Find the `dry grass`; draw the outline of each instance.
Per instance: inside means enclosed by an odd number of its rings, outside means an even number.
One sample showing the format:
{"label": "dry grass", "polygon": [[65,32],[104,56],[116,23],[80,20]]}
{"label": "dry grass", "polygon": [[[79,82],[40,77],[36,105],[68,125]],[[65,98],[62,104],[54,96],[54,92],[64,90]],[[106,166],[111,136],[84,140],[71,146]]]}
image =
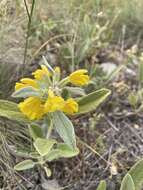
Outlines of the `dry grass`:
{"label": "dry grass", "polygon": [[[55,35],[55,32],[59,34],[70,34],[75,32],[82,21],[82,19],[86,14],[90,16],[97,22],[94,18],[95,18],[99,12],[103,12],[103,19],[106,21],[110,21],[117,16],[116,22],[114,23],[113,30],[113,37],[117,42],[123,29],[122,27],[126,28],[126,38],[131,38],[137,40],[137,35],[139,39],[142,34],[142,29],[143,21],[142,17],[143,13],[143,4],[142,0],[103,0],[96,0],[98,1],[90,0],[88,1],[84,0],[75,1],[77,0],[43,0],[37,2],[33,20],[32,29],[32,34],[30,37],[30,43],[28,53],[31,57],[37,48],[45,41],[49,38],[49,35]],[[1,21],[0,30],[0,62],[7,62],[22,63],[23,59],[23,54],[25,43],[26,28],[27,18],[26,11],[22,0],[17,0],[13,2],[9,0],[1,0],[0,5],[0,23]]]}
{"label": "dry grass", "polygon": [[2,0],[0,3],[0,20],[1,24],[0,29],[0,42],[1,40],[0,47],[0,62],[19,63],[21,63],[23,54],[24,42],[24,36],[25,36],[24,32],[22,28],[23,27],[23,23],[26,22],[26,16],[24,11],[24,8],[22,4],[18,4],[18,1],[13,2],[8,0]]}

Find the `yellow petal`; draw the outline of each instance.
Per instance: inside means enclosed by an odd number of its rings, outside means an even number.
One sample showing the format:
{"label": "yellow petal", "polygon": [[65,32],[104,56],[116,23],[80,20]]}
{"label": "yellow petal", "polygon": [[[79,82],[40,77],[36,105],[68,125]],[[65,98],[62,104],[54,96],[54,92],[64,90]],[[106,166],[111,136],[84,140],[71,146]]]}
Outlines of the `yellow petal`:
{"label": "yellow petal", "polygon": [[21,83],[17,82],[16,81],[15,87],[15,91],[16,91],[20,89],[25,87],[25,85]]}
{"label": "yellow petal", "polygon": [[61,73],[60,67],[56,67],[54,68],[55,72],[60,73]]}
{"label": "yellow petal", "polygon": [[49,112],[61,111],[63,108],[65,103],[63,98],[59,96],[56,96],[52,97],[48,97],[48,98],[45,104],[45,111],[46,113]]}
{"label": "yellow petal", "polygon": [[18,105],[18,106],[22,113],[26,116],[31,120],[35,120],[40,119],[43,117],[44,113],[44,105],[42,103],[40,98],[36,97],[30,97],[26,99]]}
{"label": "yellow petal", "polygon": [[48,97],[50,97],[50,98],[54,97],[54,93],[50,88],[48,91]]}
{"label": "yellow petal", "polygon": [[71,83],[77,86],[81,86],[86,85],[89,83],[89,77],[87,73],[88,71],[85,69],[81,69],[79,70],[78,70],[74,72],[71,74],[70,73],[69,79]]}
{"label": "yellow petal", "polygon": [[72,73],[71,74],[71,75],[78,74],[79,75],[88,73],[88,70],[84,69],[81,69],[77,70]]}
{"label": "yellow petal", "polygon": [[34,72],[31,74],[33,75],[35,79],[40,80],[44,77],[47,76],[49,77],[51,74],[45,65],[41,65],[41,69],[38,69]]}
{"label": "yellow petal", "polygon": [[35,87],[33,88],[38,88],[38,85],[35,80],[28,78],[24,78],[19,81],[21,82],[17,82],[15,86],[15,90],[18,90],[25,87],[30,86]]}
{"label": "yellow petal", "polygon": [[69,114],[73,114],[77,112],[78,112],[78,105],[76,101],[74,99],[70,98],[65,102],[65,104],[63,110],[65,113]]}
{"label": "yellow petal", "polygon": [[31,86],[37,88],[38,87],[37,82],[33,79],[28,78],[24,78],[20,80],[23,84]]}

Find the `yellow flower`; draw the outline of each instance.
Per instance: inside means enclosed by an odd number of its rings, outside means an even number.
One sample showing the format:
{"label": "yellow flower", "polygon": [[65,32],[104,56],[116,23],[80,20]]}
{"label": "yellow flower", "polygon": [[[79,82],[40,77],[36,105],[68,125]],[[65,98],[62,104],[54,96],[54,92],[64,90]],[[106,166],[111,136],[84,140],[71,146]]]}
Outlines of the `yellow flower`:
{"label": "yellow flower", "polygon": [[48,76],[48,78],[51,74],[45,65],[41,65],[41,69],[38,69],[34,72],[31,74],[33,75],[35,79],[40,80],[45,76]]}
{"label": "yellow flower", "polygon": [[50,90],[48,91],[48,95],[49,95],[47,100],[45,104],[45,110],[46,114],[48,112],[53,112],[62,110],[64,106],[65,102],[63,98],[59,96],[55,96],[53,92]]}
{"label": "yellow flower", "polygon": [[89,76],[87,74],[88,71],[85,69],[80,69],[70,74],[69,79],[71,83],[77,86],[81,86],[86,85],[89,83]]}
{"label": "yellow flower", "polygon": [[68,114],[72,114],[78,112],[78,105],[76,101],[74,99],[70,98],[65,102],[65,104],[63,109],[63,113],[64,112]]}
{"label": "yellow flower", "polygon": [[36,97],[30,97],[26,99],[25,98],[24,102],[21,102],[18,106],[22,113],[27,116],[30,120],[34,120],[41,119],[44,114],[45,114],[44,109],[44,105],[42,103],[40,98]]}
{"label": "yellow flower", "polygon": [[15,90],[18,90],[25,87],[30,86],[35,87],[33,88],[38,88],[38,85],[35,80],[28,78],[24,78],[19,81],[21,82],[17,82],[15,86]]}

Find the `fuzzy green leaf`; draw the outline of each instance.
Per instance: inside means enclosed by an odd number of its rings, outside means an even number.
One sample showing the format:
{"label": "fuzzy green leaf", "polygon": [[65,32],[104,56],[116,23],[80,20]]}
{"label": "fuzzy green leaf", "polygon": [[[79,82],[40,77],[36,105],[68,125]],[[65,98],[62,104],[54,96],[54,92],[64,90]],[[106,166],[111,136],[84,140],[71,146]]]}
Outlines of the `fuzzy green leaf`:
{"label": "fuzzy green leaf", "polygon": [[143,159],[139,161],[130,169],[129,173],[131,176],[133,180],[135,185],[135,189],[138,190],[140,190],[142,186],[143,182]]}
{"label": "fuzzy green leaf", "polygon": [[20,89],[16,91],[12,94],[12,97],[23,98],[29,97],[32,96],[40,96],[40,92],[36,89],[32,87],[28,86],[30,87],[25,87]]}
{"label": "fuzzy green leaf", "polygon": [[34,141],[34,146],[38,153],[42,156],[44,156],[49,153],[53,146],[56,142],[55,140],[51,139],[49,139],[37,138],[35,142]]}
{"label": "fuzzy green leaf", "polygon": [[0,109],[1,109],[5,110],[10,111],[8,110],[18,112],[19,111],[18,107],[16,103],[10,101],[4,100],[1,99],[0,102]]}
{"label": "fuzzy green leaf", "polygon": [[61,143],[57,145],[57,148],[50,151],[49,154],[48,153],[45,157],[45,160],[50,161],[52,161],[59,158],[70,158],[75,156],[79,154],[79,150],[78,148],[72,149],[66,144],[65,143]]}
{"label": "fuzzy green leaf", "polygon": [[122,181],[120,190],[135,190],[135,186],[132,178],[130,174],[127,174],[123,179],[123,181]]}
{"label": "fuzzy green leaf", "polygon": [[107,181],[104,180],[100,181],[99,186],[98,184],[97,190],[106,190],[106,182]]}
{"label": "fuzzy green leaf", "polygon": [[34,167],[36,163],[31,160],[25,160],[17,164],[14,168],[15,170],[20,171],[32,168]]}
{"label": "fuzzy green leaf", "polygon": [[76,139],[74,129],[72,122],[68,119],[66,115],[61,112],[56,112],[54,113],[53,114],[53,123],[55,127],[56,130],[60,136],[67,145],[73,149],[76,147]]}
{"label": "fuzzy green leaf", "polygon": [[4,100],[0,100],[0,117],[4,117],[10,119],[10,120],[14,120],[19,122],[30,123],[30,121],[22,114],[18,108],[17,104],[13,102]]}
{"label": "fuzzy green leaf", "polygon": [[57,159],[61,157],[61,153],[58,149],[54,149],[50,151],[44,158],[45,160],[50,162]]}
{"label": "fuzzy green leaf", "polygon": [[65,143],[61,143],[59,144],[58,144],[57,148],[60,152],[61,157],[68,158],[73,157],[79,154],[79,149],[78,148],[72,149],[66,144]]}
{"label": "fuzzy green leaf", "polygon": [[106,98],[110,95],[111,91],[107,89],[101,89],[99,90],[98,90],[87,95],[81,98],[77,101],[79,106],[79,112],[76,114],[80,114],[87,113],[96,109]]}
{"label": "fuzzy green leaf", "polygon": [[40,126],[36,125],[33,125],[33,124],[29,126],[29,130],[30,134],[34,141],[35,140],[38,138],[43,138],[43,132]]}

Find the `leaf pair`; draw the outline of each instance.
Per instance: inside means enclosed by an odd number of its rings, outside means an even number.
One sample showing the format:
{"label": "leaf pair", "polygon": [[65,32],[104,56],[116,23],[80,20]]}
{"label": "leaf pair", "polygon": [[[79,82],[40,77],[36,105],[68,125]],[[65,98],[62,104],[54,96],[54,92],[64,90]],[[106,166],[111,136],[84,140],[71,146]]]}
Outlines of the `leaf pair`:
{"label": "leaf pair", "polygon": [[[20,171],[33,168],[34,166],[38,164],[43,164],[47,161],[52,161],[61,157],[65,158],[69,158],[77,155],[79,152],[78,148],[75,148],[74,150],[70,148],[66,144],[62,143],[56,145],[58,146],[54,149],[52,149],[53,145],[57,142],[53,140],[39,139],[39,138],[35,141],[34,145],[36,149],[39,153],[40,154],[39,159],[39,161],[35,162],[34,161],[29,159],[21,162],[17,164],[14,168],[15,170]],[[42,163],[41,162],[40,157],[42,157]]]}
{"label": "leaf pair", "polygon": [[[60,112],[56,112],[54,113],[53,114],[52,122],[53,124],[55,129],[64,142],[72,149],[74,149],[76,146],[76,140],[75,135],[74,128],[72,123],[64,113]],[[30,125],[29,128],[30,133],[31,137],[36,141],[34,142],[38,141],[35,139],[40,138],[44,138],[44,135],[41,127],[37,125]],[[46,141],[48,140],[46,139],[45,139]]]}

